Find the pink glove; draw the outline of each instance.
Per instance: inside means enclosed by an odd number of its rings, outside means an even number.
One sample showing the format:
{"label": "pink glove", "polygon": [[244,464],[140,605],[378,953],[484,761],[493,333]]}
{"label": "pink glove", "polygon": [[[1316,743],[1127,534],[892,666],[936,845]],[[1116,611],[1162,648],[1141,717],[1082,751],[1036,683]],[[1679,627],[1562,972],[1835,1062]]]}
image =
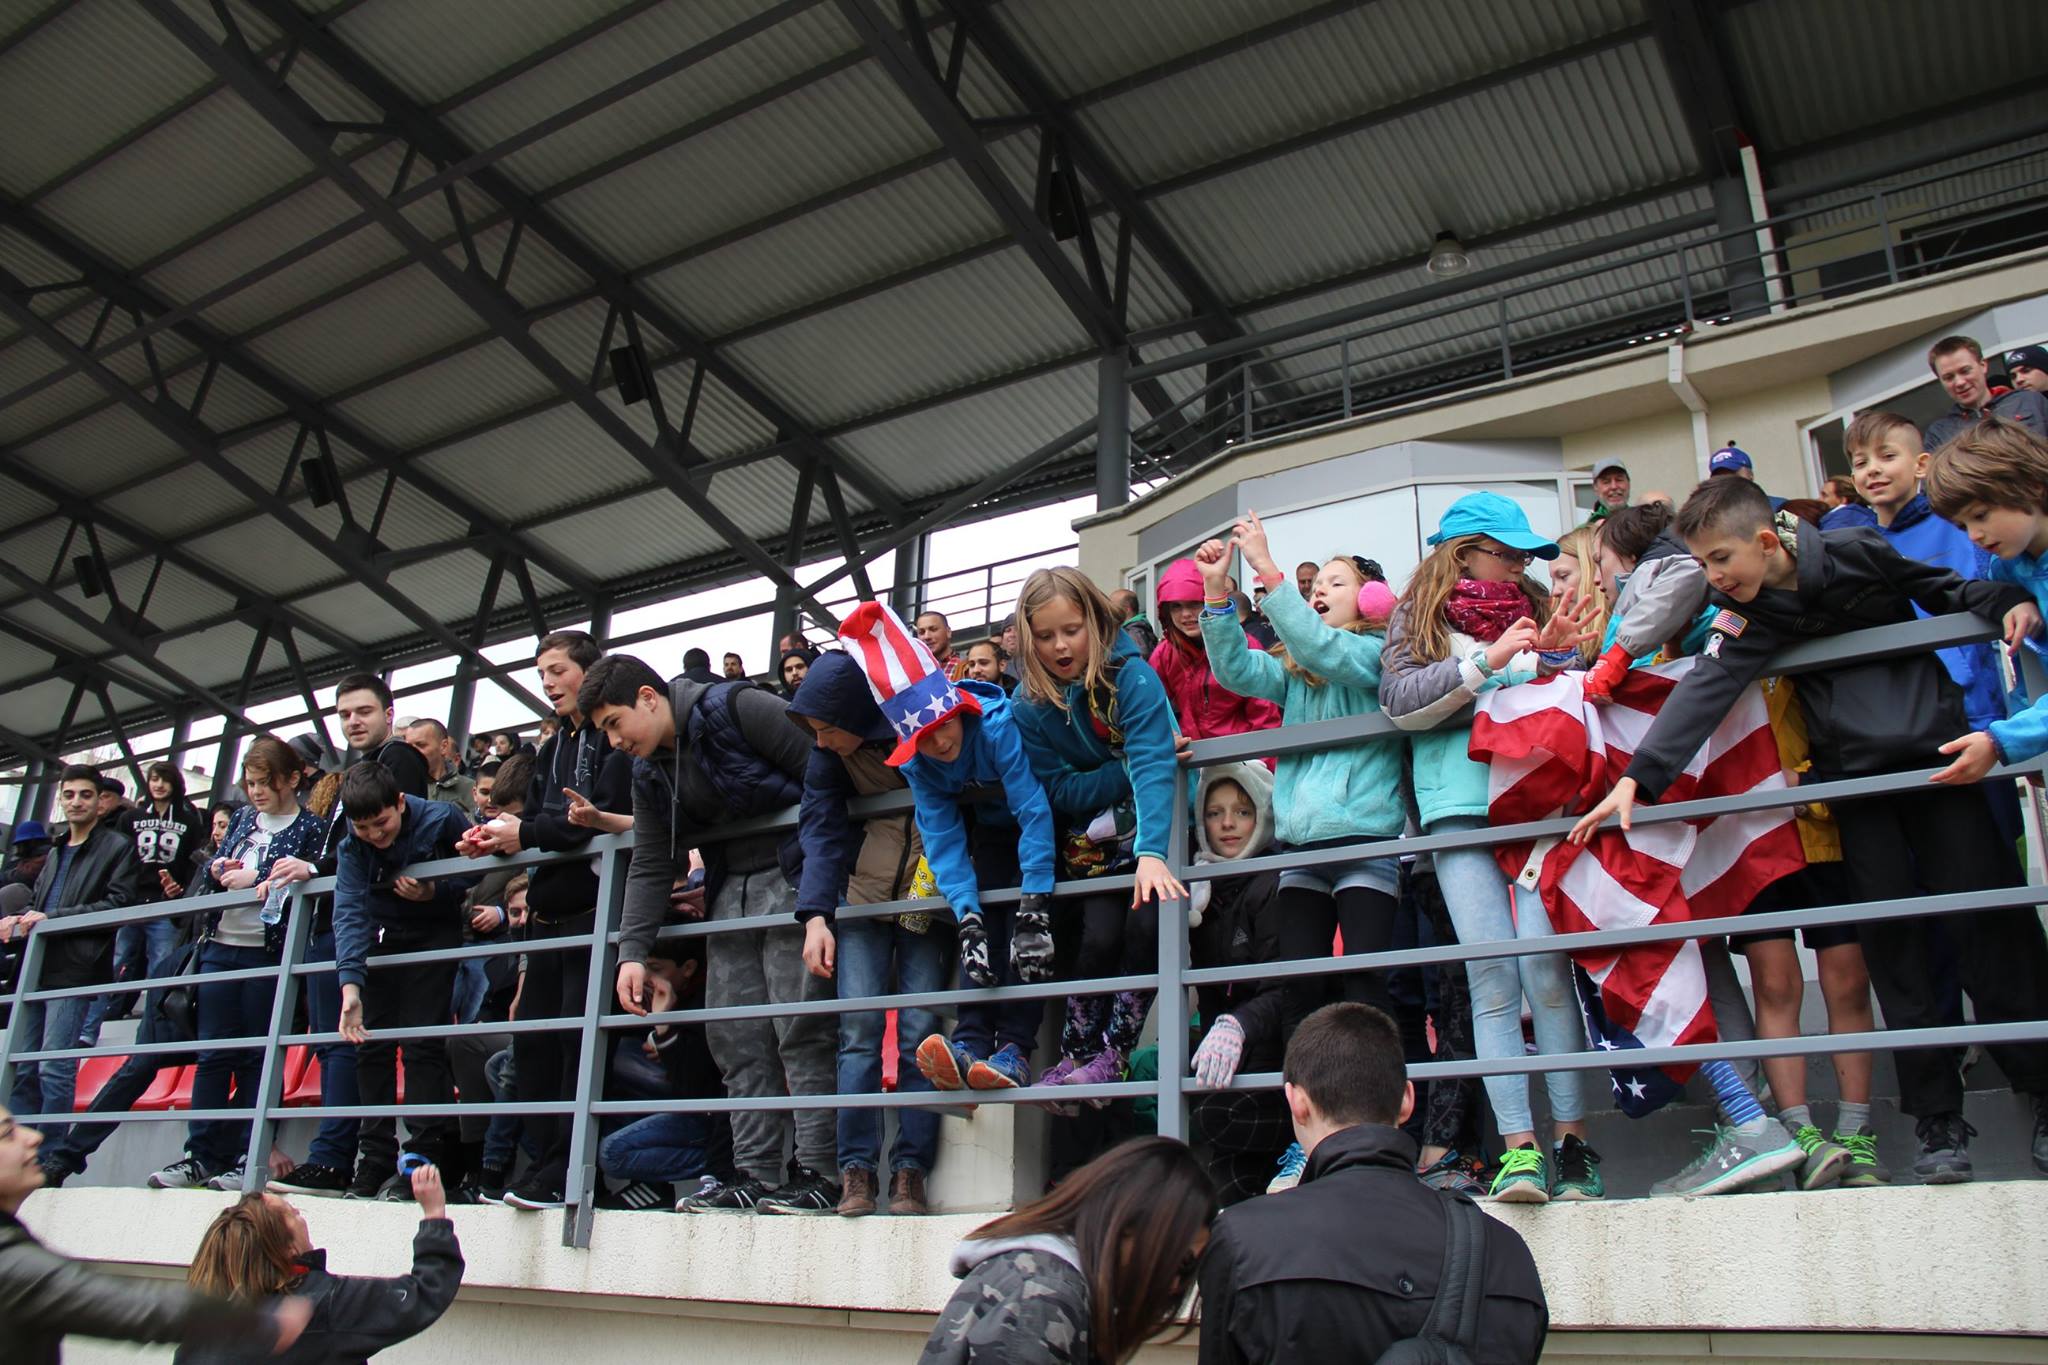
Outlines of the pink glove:
{"label": "pink glove", "polygon": [[1226,1013],[1219,1016],[1191,1057],[1193,1074],[1198,1083],[1206,1087],[1226,1087],[1234,1078],[1242,1059],[1245,1042],[1244,1030],[1234,1016]]}
{"label": "pink glove", "polygon": [[1606,649],[1588,673],[1583,684],[1583,692],[1587,701],[1600,705],[1610,704],[1612,690],[1627,676],[1634,657],[1618,643]]}

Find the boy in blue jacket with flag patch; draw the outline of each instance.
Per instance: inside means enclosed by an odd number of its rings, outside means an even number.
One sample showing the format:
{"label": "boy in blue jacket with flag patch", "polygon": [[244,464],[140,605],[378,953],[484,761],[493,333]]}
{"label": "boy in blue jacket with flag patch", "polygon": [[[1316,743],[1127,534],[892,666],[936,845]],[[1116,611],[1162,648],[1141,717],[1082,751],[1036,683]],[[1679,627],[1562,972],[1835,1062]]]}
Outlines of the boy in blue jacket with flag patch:
{"label": "boy in blue jacket with flag patch", "polygon": [[[1029,762],[1006,695],[994,684],[949,680],[929,650],[884,603],[865,602],[851,613],[839,631],[899,741],[886,762],[901,769],[911,789],[927,864],[957,918],[962,976],[975,988],[1050,980],[1054,966],[1049,903],[1054,879],[1051,808]],[[961,1006],[952,1042],[936,1031],[918,1046],[918,1068],[938,1089],[996,1089],[1023,1086],[1043,1006],[1037,1001]],[[984,878],[1001,885],[1014,878],[1023,894],[1015,906],[982,906],[979,886]],[[971,819],[962,804],[969,787],[1000,784],[1006,801],[974,804]]]}

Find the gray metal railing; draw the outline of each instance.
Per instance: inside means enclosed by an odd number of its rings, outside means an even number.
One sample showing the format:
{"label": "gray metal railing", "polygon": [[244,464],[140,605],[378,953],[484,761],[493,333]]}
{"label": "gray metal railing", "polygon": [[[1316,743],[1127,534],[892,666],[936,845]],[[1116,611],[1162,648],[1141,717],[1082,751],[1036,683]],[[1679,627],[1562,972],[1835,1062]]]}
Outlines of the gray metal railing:
{"label": "gray metal railing", "polygon": [[1691,335],[1699,329],[1758,317],[1940,273],[2048,243],[2041,217],[2048,202],[2048,150],[2038,147],[1927,173],[1923,162],[1889,185],[1831,183],[1773,190],[1774,201],[1803,207],[1718,233],[1708,210],[1622,233],[1610,243],[1569,247],[1287,324],[1127,369],[1125,384],[1203,370],[1194,391],[1131,431],[1131,457],[1137,471],[1169,472],[1232,445],[1360,416],[1610,353]]}
{"label": "gray metal railing", "polygon": [[[367,969],[519,952],[590,951],[594,956],[581,1016],[376,1031],[387,1042],[486,1033],[577,1032],[580,1060],[575,1094],[558,1101],[285,1107],[281,1095],[286,1048],[341,1042],[340,1034],[290,1032],[302,981],[333,966],[308,959],[315,897],[333,891],[331,877],[295,885],[281,961],[277,966],[122,982],[122,991],[269,977],[279,981],[264,1036],[206,1040],[204,1050],[263,1049],[258,1095],[250,1108],[17,1116],[60,1123],[220,1120],[253,1122],[245,1184],[260,1184],[278,1122],[288,1117],[432,1117],[569,1114],[572,1128],[564,1244],[589,1245],[596,1186],[596,1122],[611,1116],[837,1108],[948,1107],[935,1092],[601,1100],[609,1035],[656,1025],[971,1004],[1155,988],[1159,1063],[1157,1080],[975,1092],[976,1105],[1147,1096],[1157,1099],[1159,1131],[1185,1138],[1187,1100],[1206,1091],[1189,1076],[1187,987],[1235,981],[1296,978],[1719,936],[1731,927],[1719,919],[1224,967],[1190,968],[1182,907],[1170,904],[1159,917],[1158,962],[1154,972],[1000,988],[909,992],[811,1002],[671,1010],[642,1016],[608,1010],[630,834],[599,837],[573,856],[532,851],[490,860],[445,859],[406,869],[423,878],[581,857],[599,857],[599,913],[589,933],[371,957]],[[194,1053],[203,1045],[185,1041],[42,1050],[21,1045],[21,1003],[107,993],[109,986],[38,988],[50,938],[249,903],[246,891],[49,920],[30,933],[0,1044],[0,1094],[7,1093],[18,1063],[69,1058]],[[1561,836],[1575,821],[1567,817],[1406,839],[1365,840],[1343,847],[1277,853],[1221,864],[1190,863],[1188,783],[1176,783],[1170,864],[1184,882],[1349,862],[1365,856],[1428,852]],[[1631,1067],[1691,1064],[1712,1060],[2048,1040],[2046,1017],[2039,1021],[1645,1048],[1624,1054]],[[1956,614],[1800,643],[1777,655],[1771,671],[1784,674],[1998,638],[1998,628],[1981,618]],[[2048,900],[2048,885],[2025,886],[1745,915],[1744,932],[2032,906]],[[1924,789],[1931,768],[1638,808],[1634,819],[1645,824]],[[1197,742],[1190,761],[1197,766],[1300,753],[1401,733],[1382,715],[1372,714]],[[1408,1068],[1416,1080],[1612,1068],[1617,1054],[1591,1049],[1576,1053],[1424,1063]],[[688,922],[664,928],[661,941],[753,932],[790,921],[779,917]],[[841,920],[932,910],[944,902],[909,900],[840,908]],[[791,829],[795,811],[724,826],[719,838]],[[1131,876],[1058,882],[1056,896],[1128,889]],[[856,817],[909,810],[907,792],[851,802]],[[2021,651],[2031,693],[2048,692],[2048,677],[2030,651]],[[1229,1090],[1275,1089],[1278,1073],[1237,1075]],[[1997,771],[1996,781],[2048,770],[2046,757]],[[1015,901],[1015,887],[984,890],[988,904]]]}

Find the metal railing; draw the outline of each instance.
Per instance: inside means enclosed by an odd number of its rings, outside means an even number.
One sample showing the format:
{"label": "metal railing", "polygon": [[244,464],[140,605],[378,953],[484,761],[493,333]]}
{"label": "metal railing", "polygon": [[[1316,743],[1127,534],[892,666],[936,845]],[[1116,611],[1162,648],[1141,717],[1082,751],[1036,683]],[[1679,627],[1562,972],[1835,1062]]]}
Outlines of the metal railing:
{"label": "metal railing", "polygon": [[[580,1017],[377,1030],[382,1041],[547,1031],[576,1032],[580,1059],[575,1094],[558,1101],[285,1107],[281,1094],[285,1048],[341,1042],[339,1034],[290,1032],[303,980],[332,970],[332,962],[307,960],[315,897],[332,891],[331,877],[292,887],[282,959],[277,966],[122,982],[121,991],[268,978],[279,981],[264,1036],[39,1050],[20,1038],[21,1003],[108,993],[108,985],[44,989],[37,984],[50,938],[249,903],[248,893],[227,893],[46,921],[30,934],[0,1045],[0,1095],[22,1062],[260,1048],[264,1054],[257,1094],[249,1108],[17,1116],[57,1123],[220,1120],[253,1122],[245,1183],[259,1185],[279,1122],[287,1118],[468,1117],[568,1114],[572,1126],[564,1243],[586,1247],[592,1234],[598,1121],[613,1116],[865,1107],[946,1109],[942,1092],[608,1100],[600,1099],[610,1034],[657,1025],[969,1005],[1154,988],[1159,1060],[1157,1080],[975,1092],[977,1105],[1155,1097],[1161,1133],[1186,1137],[1188,1100],[1207,1092],[1189,1076],[1188,987],[1220,983],[1322,976],[1720,936],[1734,926],[1717,919],[1223,967],[1190,967],[1183,906],[1169,905],[1159,917],[1158,962],[1153,972],[998,988],[910,992],[796,1003],[678,1009],[641,1016],[609,1010],[626,861],[633,841],[629,835],[602,836],[574,855],[529,851],[492,860],[445,859],[406,869],[422,879],[595,855],[599,860],[598,917],[589,933],[370,957],[367,969],[514,953],[584,950],[595,954]],[[1226,863],[1189,861],[1189,783],[1176,783],[1169,863],[1184,882],[1561,836],[1575,823],[1569,816],[1471,831],[1269,854]],[[1622,1053],[1630,1067],[2048,1039],[2044,1020],[1645,1048]],[[1770,672],[1784,674],[1995,639],[1999,628],[1975,616],[1954,614],[1793,645],[1775,657]],[[2038,905],[2048,900],[2048,886],[2032,885],[1744,915],[1744,933]],[[1925,789],[1931,768],[1636,808],[1635,821],[1647,824]],[[1197,742],[1190,760],[1194,767],[1300,753],[1404,733],[1376,713]],[[1612,1068],[1616,1052],[1583,1052],[1423,1063],[1408,1068],[1417,1081]],[[755,932],[793,921],[776,916],[696,921],[663,928],[661,942]],[[936,909],[943,901],[909,900],[839,908],[841,921]],[[794,810],[724,826],[717,839],[789,830]],[[1129,890],[1129,874],[1057,883],[1055,896]],[[857,818],[908,810],[907,792],[850,802]],[[1270,1072],[1238,1075],[1229,1090],[1273,1089],[1281,1077]],[[2021,653],[2031,693],[2048,692],[2048,677],[2029,650]],[[1997,770],[1995,781],[2048,770],[2045,757]],[[1015,887],[983,890],[987,904],[1013,903],[1022,893]]]}
{"label": "metal railing", "polygon": [[2048,243],[2048,149],[2036,148],[1871,188],[1831,186],[1778,191],[1773,198],[1812,205],[1714,234],[1709,211],[1620,235],[1612,250],[1593,243],[1479,272],[1468,282],[1447,281],[1128,369],[1126,384],[1206,367],[1200,386],[1132,431],[1131,454],[1135,469],[1178,467],[1232,445],[1368,414],[1727,324],[1928,276]]}

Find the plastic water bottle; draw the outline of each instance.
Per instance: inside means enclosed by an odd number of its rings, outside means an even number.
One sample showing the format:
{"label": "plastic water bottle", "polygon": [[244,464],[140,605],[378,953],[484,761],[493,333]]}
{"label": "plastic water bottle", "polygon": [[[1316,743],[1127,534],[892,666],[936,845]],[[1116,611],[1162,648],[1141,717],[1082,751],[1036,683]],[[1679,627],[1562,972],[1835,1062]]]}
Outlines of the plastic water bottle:
{"label": "plastic water bottle", "polygon": [[278,884],[272,886],[266,895],[259,913],[260,921],[267,926],[274,926],[282,920],[288,893],[288,884]]}

